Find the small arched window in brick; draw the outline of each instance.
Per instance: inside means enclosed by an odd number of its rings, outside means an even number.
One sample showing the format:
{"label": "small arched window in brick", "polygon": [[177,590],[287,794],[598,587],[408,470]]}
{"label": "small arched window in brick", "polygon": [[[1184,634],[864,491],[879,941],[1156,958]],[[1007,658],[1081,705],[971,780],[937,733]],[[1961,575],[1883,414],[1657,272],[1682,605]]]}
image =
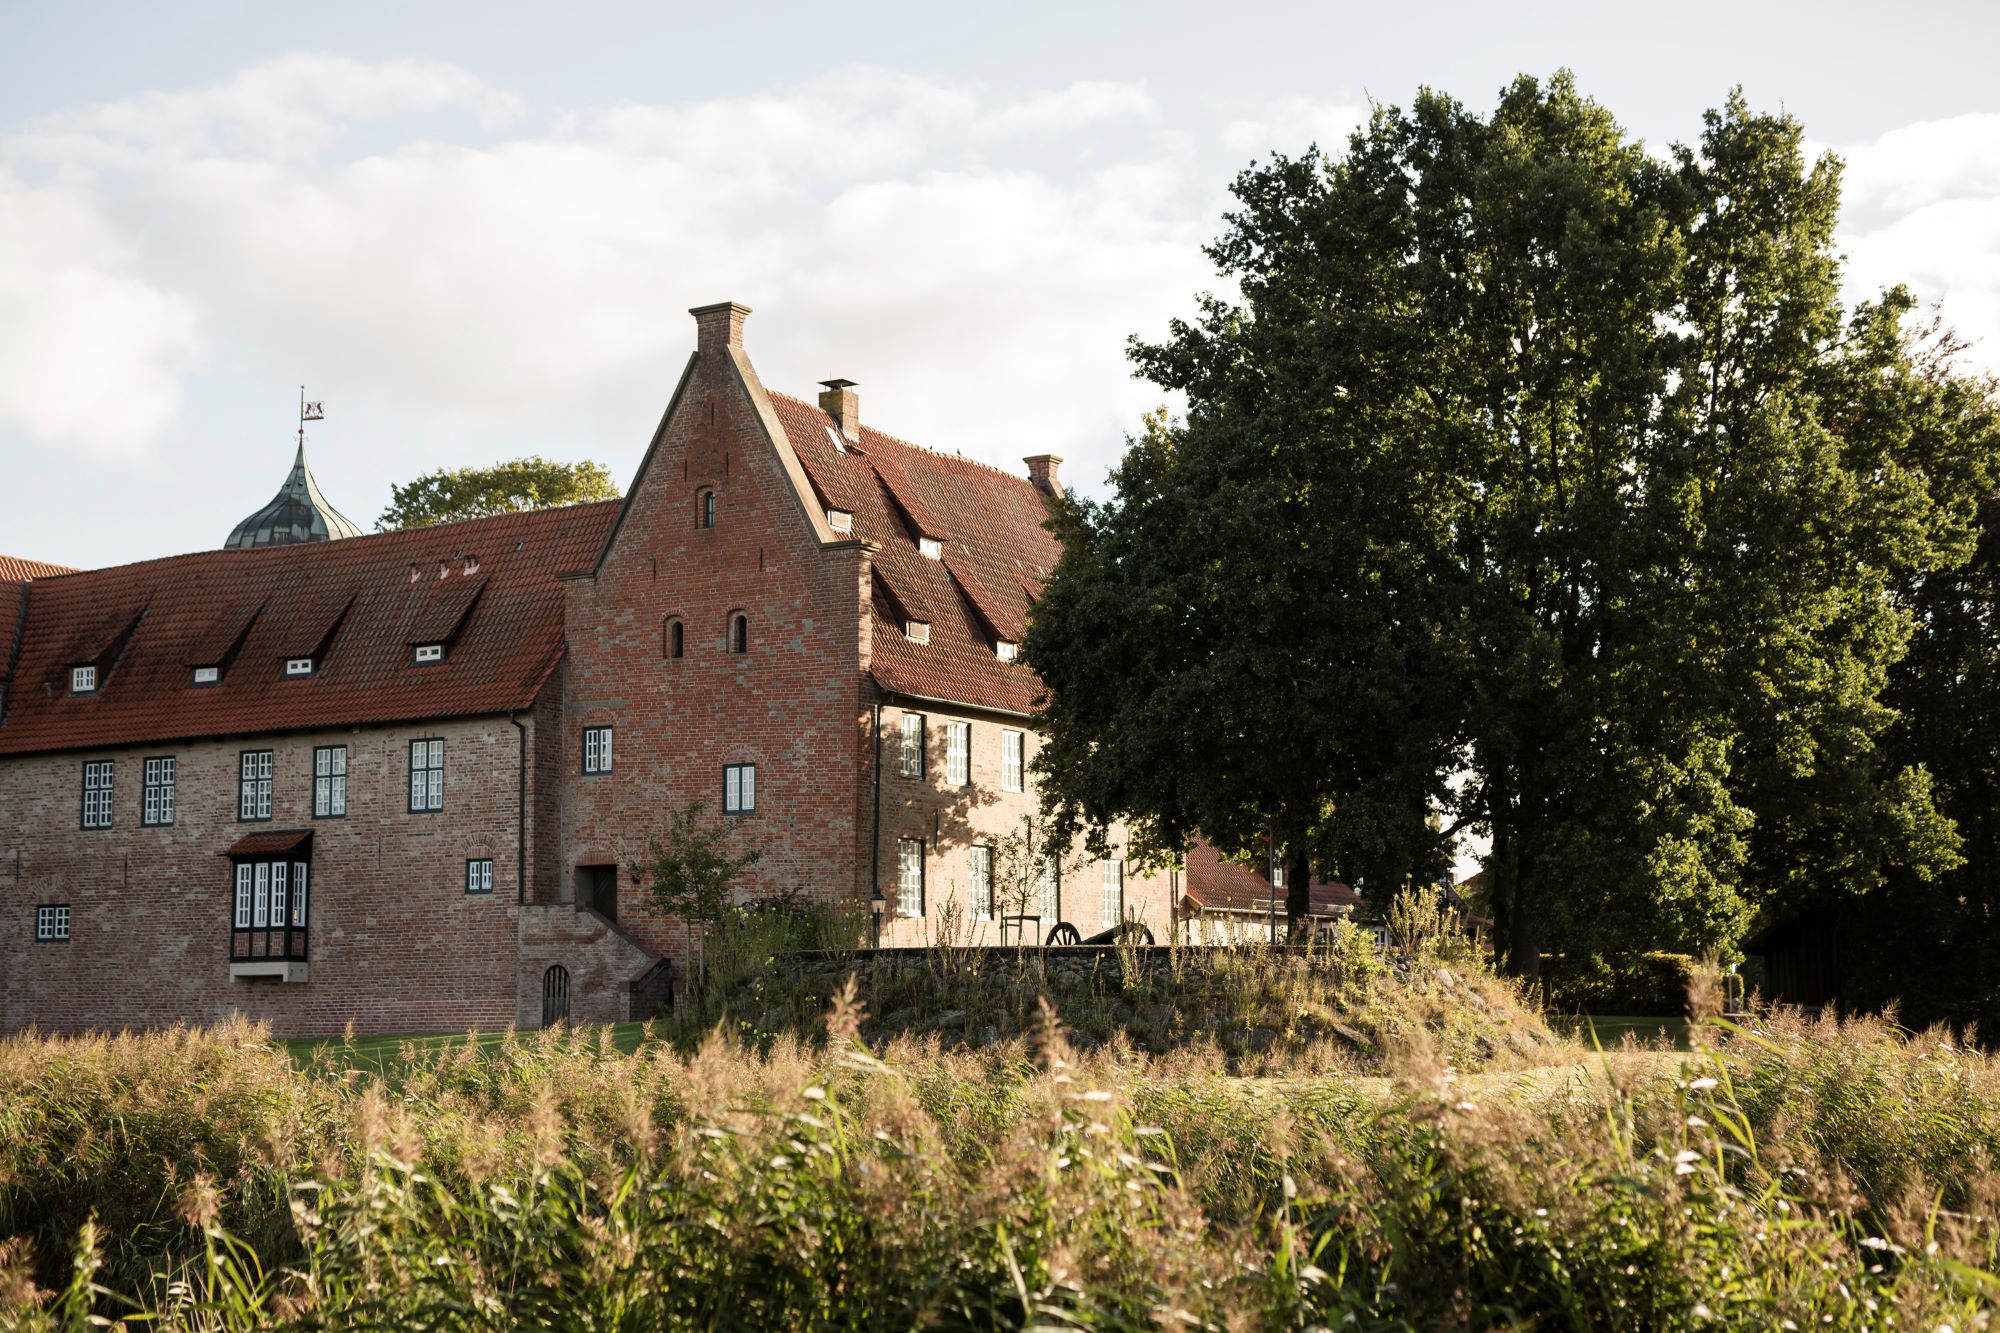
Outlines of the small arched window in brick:
{"label": "small arched window in brick", "polygon": [[732,653],[747,653],[748,631],[747,615],[738,611],[729,618],[729,646]]}
{"label": "small arched window in brick", "polygon": [[684,657],[685,639],[684,623],[680,617],[671,617],[664,623],[663,654],[667,659],[678,659]]}
{"label": "small arched window in brick", "polygon": [[704,489],[697,494],[697,509],[698,527],[705,529],[713,529],[716,523],[717,499],[716,492],[711,489]]}

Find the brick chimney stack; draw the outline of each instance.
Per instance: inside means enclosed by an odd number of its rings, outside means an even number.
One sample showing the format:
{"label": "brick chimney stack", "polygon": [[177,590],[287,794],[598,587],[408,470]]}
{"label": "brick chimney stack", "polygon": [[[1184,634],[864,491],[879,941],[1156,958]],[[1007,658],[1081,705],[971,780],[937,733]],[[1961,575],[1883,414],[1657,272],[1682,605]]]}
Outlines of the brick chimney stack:
{"label": "brick chimney stack", "polygon": [[751,309],[732,301],[689,309],[697,323],[697,351],[701,353],[720,352],[726,347],[741,347],[744,323]]}
{"label": "brick chimney stack", "polygon": [[1062,460],[1058,455],[1040,454],[1024,458],[1032,482],[1039,490],[1053,497],[1060,493],[1058,470]]}
{"label": "brick chimney stack", "polygon": [[821,382],[823,388],[818,400],[821,409],[831,415],[845,438],[851,441],[859,441],[859,422],[858,395],[855,391],[855,381],[836,378]]}

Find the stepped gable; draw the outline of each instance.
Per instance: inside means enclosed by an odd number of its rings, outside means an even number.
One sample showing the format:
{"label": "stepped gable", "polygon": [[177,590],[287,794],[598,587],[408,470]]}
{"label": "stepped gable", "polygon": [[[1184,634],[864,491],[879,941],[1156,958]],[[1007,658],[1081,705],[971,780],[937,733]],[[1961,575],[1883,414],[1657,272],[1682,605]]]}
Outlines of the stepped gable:
{"label": "stepped gable", "polygon": [[[880,686],[894,693],[1022,714],[1031,710],[1042,687],[1032,671],[996,657],[995,638],[1020,641],[1033,599],[1060,554],[1060,544],[1045,527],[1049,501],[1031,481],[965,458],[926,450],[861,424],[856,439],[835,448],[836,420],[816,405],[772,392],[773,407],[823,506],[853,513],[853,535],[877,546],[873,561],[890,595],[876,597],[872,669]],[[893,619],[897,602],[914,617],[930,617],[930,643],[913,643]],[[918,537],[935,537],[942,547],[942,561],[919,554]]]}
{"label": "stepped gable", "polygon": [[[1270,901],[1269,882],[1253,866],[1223,859],[1215,847],[1204,841],[1196,841],[1186,855],[1184,897],[1205,910],[1241,912],[1266,912]],[[1317,918],[1348,914],[1360,900],[1360,894],[1345,882],[1314,879],[1310,892],[1310,913]],[[1285,892],[1279,891],[1275,904],[1281,921],[1286,911]]]}
{"label": "stepped gable", "polygon": [[[223,549],[32,581],[12,678],[0,703],[0,753],[21,753],[500,713],[531,705],[563,644],[564,594],[556,575],[589,565],[607,535],[619,502],[609,501],[387,533],[248,550]],[[70,694],[70,671],[79,653],[111,656],[92,694]],[[413,647],[418,641],[448,643],[442,663],[417,665]],[[312,675],[287,677],[284,659],[314,656]],[[217,684],[195,685],[195,667],[220,667]]]}

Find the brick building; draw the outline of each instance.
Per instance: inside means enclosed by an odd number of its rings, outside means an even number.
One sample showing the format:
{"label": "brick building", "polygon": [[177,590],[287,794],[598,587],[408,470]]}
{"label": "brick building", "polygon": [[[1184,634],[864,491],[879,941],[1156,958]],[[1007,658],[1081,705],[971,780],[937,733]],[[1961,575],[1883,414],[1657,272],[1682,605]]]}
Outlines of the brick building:
{"label": "brick building", "polygon": [[1034,677],[1012,659],[1034,598],[1058,553],[1044,522],[1060,459],[1030,457],[1027,478],[908,444],[862,422],[853,384],[832,379],[814,403],[766,391],[743,350],[744,306],[696,309],[697,344],[624,500],[365,536],[323,500],[300,451],[284,488],[216,550],[84,573],[0,558],[0,1030],[147,1026],[245,1013],[290,1034],[413,1031],[618,1019],[653,1012],[688,959],[688,932],[645,908],[627,867],[672,811],[697,798],[763,856],[739,886],[744,897],[789,891],[852,908],[859,943],[1039,939],[1060,920],[1086,935],[1133,917],[1163,938],[1192,894],[1177,871],[1154,875],[1033,846]]}

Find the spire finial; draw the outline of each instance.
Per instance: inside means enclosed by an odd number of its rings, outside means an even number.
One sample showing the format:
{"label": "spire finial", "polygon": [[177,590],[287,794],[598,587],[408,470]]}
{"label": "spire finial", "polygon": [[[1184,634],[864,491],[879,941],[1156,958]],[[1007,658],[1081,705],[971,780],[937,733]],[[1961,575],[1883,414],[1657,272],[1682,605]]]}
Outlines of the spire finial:
{"label": "spire finial", "polygon": [[324,420],[324,415],[321,401],[307,401],[305,397],[305,387],[300,385],[300,411],[298,432],[299,448],[303,450],[304,426],[307,421]]}

